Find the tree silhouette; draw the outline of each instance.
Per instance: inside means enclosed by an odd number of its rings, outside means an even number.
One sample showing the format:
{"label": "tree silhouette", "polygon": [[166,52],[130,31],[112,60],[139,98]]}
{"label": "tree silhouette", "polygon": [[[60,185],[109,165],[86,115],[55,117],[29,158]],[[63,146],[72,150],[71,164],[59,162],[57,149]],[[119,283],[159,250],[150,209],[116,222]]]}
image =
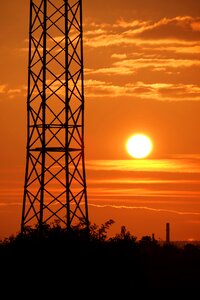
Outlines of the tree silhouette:
{"label": "tree silhouette", "polygon": [[37,226],[32,228],[27,227],[23,234],[20,233],[5,239],[0,243],[0,262],[2,278],[2,288],[4,288],[8,282],[10,286],[15,283],[22,284],[31,290],[33,287],[33,283],[40,283],[42,290],[51,288],[59,291],[65,293],[67,289],[77,291],[77,289],[102,290],[106,287],[106,289],[112,291],[112,295],[117,297],[119,292],[128,293],[139,290],[160,289],[190,289],[199,288],[200,276],[200,250],[199,246],[188,244],[182,249],[171,244],[160,244],[149,236],[143,236],[139,241],[125,226],[121,226],[121,230],[114,237],[108,238],[108,231],[115,222],[111,219],[100,225],[94,224],[90,224],[89,236],[81,223],[72,227],[70,231],[61,227],[59,220],[49,225],[45,225],[41,232]]}

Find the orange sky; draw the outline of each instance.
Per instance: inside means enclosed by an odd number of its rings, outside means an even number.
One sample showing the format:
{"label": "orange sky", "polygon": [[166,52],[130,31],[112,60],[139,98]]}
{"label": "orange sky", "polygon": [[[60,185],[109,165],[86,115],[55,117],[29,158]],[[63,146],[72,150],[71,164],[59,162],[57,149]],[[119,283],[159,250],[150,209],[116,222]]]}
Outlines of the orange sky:
{"label": "orange sky", "polygon": [[[150,1],[140,0],[136,1],[128,0],[83,0],[85,88],[85,134],[87,183],[89,200],[89,214],[91,221],[100,224],[112,217],[115,221],[112,232],[118,231],[121,225],[126,225],[129,230],[139,238],[143,235],[154,233],[156,238],[165,239],[165,222],[171,222],[171,238],[175,240],[192,239],[200,239],[200,140],[199,136],[200,128],[199,114],[200,110],[200,0],[156,0]],[[0,160],[0,238],[18,232],[20,226],[24,179],[26,136],[26,105],[27,85],[29,0],[0,1],[0,131],[1,137]],[[148,160],[136,160],[130,158],[125,149],[125,143],[128,137],[135,132],[144,132],[152,138],[155,148]]]}

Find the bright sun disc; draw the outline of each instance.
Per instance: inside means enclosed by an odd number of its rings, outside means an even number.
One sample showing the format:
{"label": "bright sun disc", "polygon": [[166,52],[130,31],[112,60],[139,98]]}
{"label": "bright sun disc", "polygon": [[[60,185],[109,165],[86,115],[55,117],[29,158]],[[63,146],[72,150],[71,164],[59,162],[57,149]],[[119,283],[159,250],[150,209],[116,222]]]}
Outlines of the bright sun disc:
{"label": "bright sun disc", "polygon": [[135,134],[129,138],[126,144],[126,148],[128,153],[133,157],[139,159],[145,158],[146,157],[151,153],[152,149],[153,146],[151,141],[150,138],[143,134]]}

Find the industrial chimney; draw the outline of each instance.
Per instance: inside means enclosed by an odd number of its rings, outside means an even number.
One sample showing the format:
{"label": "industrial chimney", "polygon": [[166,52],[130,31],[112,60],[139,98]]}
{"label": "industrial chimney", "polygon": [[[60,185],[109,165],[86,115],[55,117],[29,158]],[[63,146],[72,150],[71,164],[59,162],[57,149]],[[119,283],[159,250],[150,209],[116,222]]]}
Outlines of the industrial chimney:
{"label": "industrial chimney", "polygon": [[169,244],[170,242],[170,223],[166,223],[166,243]]}

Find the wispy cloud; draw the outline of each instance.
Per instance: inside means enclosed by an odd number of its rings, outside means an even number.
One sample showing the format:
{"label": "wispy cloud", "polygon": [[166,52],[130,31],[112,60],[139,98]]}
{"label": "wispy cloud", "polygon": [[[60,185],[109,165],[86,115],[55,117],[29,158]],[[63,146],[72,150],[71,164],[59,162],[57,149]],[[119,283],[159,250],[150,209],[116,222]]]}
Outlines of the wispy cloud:
{"label": "wispy cloud", "polygon": [[167,159],[145,160],[107,160],[87,161],[86,164],[88,172],[88,194],[93,204],[98,205],[120,208],[132,208],[137,209],[138,207],[150,209],[160,212],[168,212],[199,215],[200,213],[199,201],[200,197],[200,191],[199,187],[200,181],[200,170],[198,162],[200,156],[186,156],[177,155],[176,157]]}
{"label": "wispy cloud", "polygon": [[27,87],[23,85],[22,86],[14,87],[10,86],[12,85],[7,84],[4,84],[0,85],[0,94],[3,94],[4,98],[6,97],[12,99],[16,97],[21,94],[22,96],[27,91]]}
{"label": "wispy cloud", "polygon": [[163,58],[152,57],[148,58],[145,58],[129,59],[118,62],[113,63],[114,66],[119,67],[127,67],[131,70],[134,70],[140,68],[150,68],[153,70],[157,68],[165,68],[166,70],[166,67],[171,68],[182,68],[196,66],[200,67],[200,61],[196,59],[183,59],[167,58]]}
{"label": "wispy cloud", "polygon": [[[143,99],[166,100],[172,101],[189,100],[200,101],[200,87],[197,79],[191,84],[191,78],[197,78],[199,73],[200,65],[199,57],[200,45],[199,29],[200,19],[189,16],[177,16],[172,18],[164,18],[157,21],[141,20],[126,20],[121,18],[113,24],[86,24],[85,39],[84,41],[86,49],[93,48],[93,54],[96,59],[103,50],[104,56],[102,62],[101,58],[95,66],[90,60],[88,56],[88,66],[85,71],[87,82],[86,81],[87,96],[98,97],[105,96],[109,97],[124,96],[138,97]],[[91,87],[89,80],[105,81],[102,85],[99,83]]]}
{"label": "wispy cloud", "polygon": [[[85,81],[86,93],[87,97],[100,97],[104,96],[111,97],[119,97],[123,96],[140,98],[145,99],[150,99],[162,101],[200,101],[200,86],[193,84],[185,84],[179,83],[181,84],[161,83],[163,82],[149,84],[142,82],[128,83],[123,85],[117,85],[110,82],[89,79]],[[112,70],[107,68],[108,69],[101,69],[101,73],[108,74]],[[87,73],[94,74],[99,71],[94,72],[90,71]],[[122,68],[122,70],[126,71],[126,68]],[[113,74],[116,70],[112,69]]]}
{"label": "wispy cloud", "polygon": [[116,59],[126,59],[127,58],[127,54],[125,53],[113,53],[111,56],[111,58]]}
{"label": "wispy cloud", "polygon": [[177,210],[159,209],[146,206],[130,206],[122,205],[104,204],[96,204],[90,203],[89,205],[94,207],[101,208],[108,208],[108,207],[116,209],[121,209],[142,210],[146,210],[155,212],[160,213],[166,213],[166,212],[171,214],[186,215],[194,215],[199,216],[200,214],[200,212],[182,211]]}
{"label": "wispy cloud", "polygon": [[156,22],[149,21],[143,22],[138,22],[138,26],[132,26],[132,23],[130,23],[129,29],[126,33],[136,35],[141,35],[146,37],[153,36],[154,38],[161,37],[163,38],[174,37],[181,39],[199,39],[197,32],[199,30],[200,18],[194,18],[190,16],[176,16],[178,17],[170,18],[164,18]]}
{"label": "wispy cloud", "polygon": [[[91,29],[86,30],[85,34],[86,40],[85,39],[86,45],[94,47],[103,46],[108,46],[122,44],[129,44],[138,39],[144,40],[148,39],[153,40],[159,40],[159,43],[161,40],[192,41],[199,41],[200,18],[194,18],[190,16],[179,16],[172,18],[163,18],[156,22],[151,21],[147,20],[131,20],[129,21],[122,19],[117,20],[115,24],[97,24],[93,23],[89,24],[86,24],[86,27]],[[103,37],[102,43],[100,42]],[[93,37],[92,39],[91,34]]]}
{"label": "wispy cloud", "polygon": [[195,162],[197,161],[193,162],[191,159],[187,159],[186,158],[182,159],[163,159],[131,160],[88,160],[87,163],[87,168],[89,169],[96,170],[94,169],[101,170],[105,170],[138,171],[147,171],[176,172],[195,172],[200,173],[200,166]]}
{"label": "wispy cloud", "polygon": [[2,94],[6,92],[7,85],[3,84],[1,84],[0,87],[0,94]]}

